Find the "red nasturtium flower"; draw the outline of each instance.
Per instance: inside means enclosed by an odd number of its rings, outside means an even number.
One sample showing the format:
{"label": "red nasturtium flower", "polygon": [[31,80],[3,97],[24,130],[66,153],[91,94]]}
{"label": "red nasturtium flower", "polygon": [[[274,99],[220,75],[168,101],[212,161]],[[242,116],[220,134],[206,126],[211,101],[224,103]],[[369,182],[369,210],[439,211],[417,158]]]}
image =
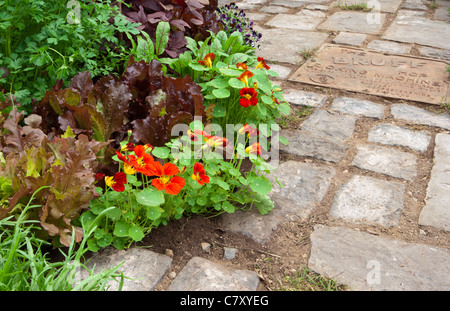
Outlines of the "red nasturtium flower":
{"label": "red nasturtium flower", "polygon": [[265,61],[263,57],[258,57],[257,60],[259,62],[257,66],[256,65],[255,69],[260,68],[264,68],[268,70],[271,68],[265,63]]}
{"label": "red nasturtium flower", "polygon": [[215,54],[213,53],[209,53],[202,59],[204,60],[199,60],[198,63],[202,65],[206,66],[210,68],[212,68],[212,64],[215,58]]}
{"label": "red nasturtium flower", "polygon": [[201,185],[205,185],[207,182],[208,184],[210,180],[209,176],[206,175],[205,170],[202,164],[198,162],[197,161],[194,165],[193,174],[191,177],[191,178],[196,181]]}
{"label": "red nasturtium flower", "polygon": [[239,80],[245,83],[245,84],[248,89],[248,79],[253,76],[253,73],[248,70],[244,71],[238,78],[238,80]]}
{"label": "red nasturtium flower", "polygon": [[125,189],[124,185],[127,181],[127,179],[126,174],[122,172],[118,172],[113,176],[106,176],[105,179],[105,184],[109,187],[111,187],[114,191],[119,192],[123,192]]}
{"label": "red nasturtium flower", "polygon": [[169,162],[162,165],[156,160],[153,165],[154,169],[154,176],[157,176],[159,178],[155,178],[150,182],[156,189],[161,190],[165,190],[167,194],[177,195],[185,185],[185,181],[182,177],[174,175],[178,175],[179,171],[178,167],[173,164]]}
{"label": "red nasturtium flower", "polygon": [[105,174],[101,173],[96,173],[95,176],[95,180],[98,181],[102,180],[105,176]]}
{"label": "red nasturtium flower", "polygon": [[246,63],[237,63],[236,66],[238,69],[242,69],[247,70],[247,66]]}
{"label": "red nasturtium flower", "polygon": [[261,148],[259,143],[257,142],[255,143],[254,143],[245,149],[245,152],[248,154],[254,154],[261,155]]}
{"label": "red nasturtium flower", "polygon": [[121,148],[121,150],[122,152],[127,151],[133,151],[134,147],[135,147],[133,143],[126,143],[128,144],[124,144]]}
{"label": "red nasturtium flower", "polygon": [[254,106],[258,103],[257,94],[256,90],[253,88],[242,88],[239,92],[239,93],[242,97],[239,101],[240,105],[244,107],[245,108],[249,107],[250,105]]}
{"label": "red nasturtium flower", "polygon": [[256,128],[254,128],[247,124],[245,124],[242,128],[238,130],[238,133],[242,135],[246,133],[251,137],[254,137],[258,135],[259,133],[258,129]]}

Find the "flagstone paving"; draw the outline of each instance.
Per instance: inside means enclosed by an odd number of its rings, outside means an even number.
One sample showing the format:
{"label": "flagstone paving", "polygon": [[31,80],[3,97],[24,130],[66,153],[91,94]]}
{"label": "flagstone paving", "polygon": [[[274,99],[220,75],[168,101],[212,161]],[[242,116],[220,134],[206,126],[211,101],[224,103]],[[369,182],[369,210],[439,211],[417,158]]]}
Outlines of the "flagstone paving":
{"label": "flagstone paving", "polygon": [[[255,25],[263,35],[258,56],[263,56],[280,75],[275,81],[283,88],[285,97],[293,108],[312,107],[313,113],[299,121],[297,128],[282,129],[281,134],[291,142],[288,146],[280,145],[280,154],[289,160],[280,163],[272,177],[284,186],[275,185],[269,195],[276,205],[272,213],[262,216],[255,210],[222,215],[218,221],[222,231],[242,235],[261,246],[276,247],[287,258],[305,243],[309,246],[301,256],[310,269],[345,284],[351,290],[450,290],[450,115],[430,104],[347,92],[336,92],[324,87],[315,87],[287,80],[302,64],[301,51],[317,49],[326,43],[344,44],[406,55],[420,55],[437,59],[450,59],[450,26],[446,13],[450,1],[436,1],[437,9],[430,9],[423,0],[340,1],[341,5],[356,3],[380,4],[378,13],[339,9],[335,0],[244,0],[235,2],[255,19]],[[134,285],[126,283],[126,290],[153,290],[162,277],[168,285],[158,290],[255,290],[268,285],[266,279],[263,286],[258,274],[239,265],[240,248],[224,249],[225,258],[207,259],[193,256],[175,272],[166,273],[174,264],[171,257],[143,249],[123,251],[115,255],[105,251],[108,263],[117,262],[112,259],[125,260],[124,274],[143,278]],[[284,247],[277,242],[287,226],[310,228],[299,243]],[[262,255],[270,258],[271,249]],[[219,5],[232,2],[219,0]],[[290,266],[291,271],[299,266]]]}

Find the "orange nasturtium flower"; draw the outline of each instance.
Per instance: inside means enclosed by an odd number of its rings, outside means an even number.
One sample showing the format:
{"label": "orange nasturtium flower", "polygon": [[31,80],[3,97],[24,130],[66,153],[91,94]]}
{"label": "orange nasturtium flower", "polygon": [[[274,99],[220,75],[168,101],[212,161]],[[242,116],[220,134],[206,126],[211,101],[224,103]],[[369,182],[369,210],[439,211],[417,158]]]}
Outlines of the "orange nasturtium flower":
{"label": "orange nasturtium flower", "polygon": [[245,83],[245,84],[248,89],[248,79],[253,76],[253,73],[248,70],[247,70],[243,72],[237,79]]}
{"label": "orange nasturtium flower", "polygon": [[239,92],[239,93],[242,97],[239,101],[240,105],[244,107],[245,108],[249,107],[250,105],[254,106],[258,103],[257,94],[256,90],[253,88],[242,88]]}
{"label": "orange nasturtium flower", "polygon": [[254,143],[245,149],[245,152],[248,154],[254,154],[261,155],[261,148],[259,143],[257,142],[255,143]]}
{"label": "orange nasturtium flower", "polygon": [[191,177],[191,178],[196,181],[201,185],[205,185],[207,182],[208,184],[210,180],[209,176],[206,175],[205,170],[202,164],[198,162],[197,161],[194,165],[193,174]]}
{"label": "orange nasturtium flower", "polygon": [[209,146],[222,147],[226,147],[229,142],[227,138],[223,137],[214,136],[210,136],[206,141],[206,144]]}
{"label": "orange nasturtium flower", "polygon": [[182,177],[178,176],[179,170],[177,166],[169,162],[162,165],[156,160],[153,165],[154,169],[154,175],[158,177],[153,179],[151,183],[156,189],[161,190],[165,190],[169,194],[175,195],[179,193],[184,186],[185,185],[185,181]]}
{"label": "orange nasturtium flower", "polygon": [[247,66],[246,63],[237,63],[236,65],[237,69],[240,69],[247,70]]}
{"label": "orange nasturtium flower", "polygon": [[259,62],[257,66],[256,65],[255,69],[260,68],[264,68],[268,70],[271,68],[265,63],[265,61],[263,57],[258,57],[257,60]]}
{"label": "orange nasturtium flower", "polygon": [[105,179],[105,184],[109,187],[111,187],[114,191],[119,192],[123,192],[125,189],[124,184],[126,183],[127,179],[126,174],[122,172],[118,172],[113,176],[106,176]]}
{"label": "orange nasturtium flower", "polygon": [[206,133],[205,131],[201,130],[194,130],[193,132],[190,130],[188,130],[187,133],[190,137],[191,141],[197,141],[199,140],[199,136],[202,136],[204,141],[206,141],[211,138],[213,137],[213,136]]}
{"label": "orange nasturtium flower", "polygon": [[206,66],[210,68],[212,68],[212,64],[215,58],[215,54],[213,53],[209,53],[202,59],[204,60],[199,60],[198,63],[202,65]]}
{"label": "orange nasturtium flower", "polygon": [[238,130],[238,133],[242,135],[246,133],[248,133],[249,137],[254,137],[258,135],[259,133],[258,129],[256,128],[254,128],[247,124],[245,124],[242,128]]}
{"label": "orange nasturtium flower", "polygon": [[155,162],[152,156],[145,152],[145,147],[141,145],[134,146],[134,155],[123,156],[120,152],[116,151],[116,153],[119,159],[124,162],[126,168],[128,172],[132,172],[130,166],[134,168],[136,171],[148,176],[152,176],[154,175],[152,170],[153,168],[152,164]]}

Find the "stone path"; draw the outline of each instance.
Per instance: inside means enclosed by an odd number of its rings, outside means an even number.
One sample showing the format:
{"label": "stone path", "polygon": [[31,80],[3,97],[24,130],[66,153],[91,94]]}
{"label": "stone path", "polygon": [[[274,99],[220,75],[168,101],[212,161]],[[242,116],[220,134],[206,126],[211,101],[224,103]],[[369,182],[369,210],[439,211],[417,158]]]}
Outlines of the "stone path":
{"label": "stone path", "polygon": [[[315,110],[295,129],[283,129],[282,134],[291,141],[289,145],[280,147],[281,154],[289,159],[280,164],[275,175],[284,187],[275,186],[270,194],[276,207],[269,215],[261,216],[255,212],[227,214],[218,220],[224,230],[245,235],[261,245],[277,243],[275,234],[283,225],[293,222],[309,222],[314,225],[311,234],[306,237],[310,244],[307,262],[310,269],[347,285],[352,290],[450,290],[450,114],[437,113],[435,107],[417,102],[391,99],[349,92],[339,92],[289,81],[289,77],[301,66],[301,51],[316,49],[327,43],[355,46],[385,52],[450,60],[450,17],[446,14],[450,1],[436,1],[437,9],[429,9],[426,0],[380,0],[379,22],[369,23],[367,17],[371,13],[335,8],[339,2],[326,0],[244,0],[236,2],[257,25],[257,29],[264,34],[259,55],[263,56],[280,75],[278,81],[293,108],[308,106]],[[166,290],[257,290],[260,280],[256,272],[193,256],[177,275],[168,275],[172,280]],[[110,264],[125,259],[124,273],[142,280],[126,282],[124,290],[153,290],[167,272],[173,260],[169,257],[146,249],[134,249],[115,253],[105,252],[94,256],[93,262],[106,262]],[[323,223],[313,222],[320,206]],[[239,250],[231,248],[223,250],[232,258]],[[348,0],[349,4],[369,2],[365,0]],[[232,2],[221,0],[221,4]]]}

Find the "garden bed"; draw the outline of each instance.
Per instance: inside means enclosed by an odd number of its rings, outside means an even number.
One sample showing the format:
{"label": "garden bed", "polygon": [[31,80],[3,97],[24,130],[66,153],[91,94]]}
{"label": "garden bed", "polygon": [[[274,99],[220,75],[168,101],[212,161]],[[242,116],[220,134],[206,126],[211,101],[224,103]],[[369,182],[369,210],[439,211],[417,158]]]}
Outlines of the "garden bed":
{"label": "garden bed", "polygon": [[[268,194],[273,186],[267,177],[274,170],[264,159],[273,144],[288,142],[277,134],[279,130],[276,120],[290,113],[289,104],[284,100],[282,90],[269,79],[277,75],[254,50],[261,35],[252,29],[252,23],[233,5],[218,8],[216,0],[204,4],[196,1],[126,1],[113,4],[109,0],[93,1],[54,2],[21,1],[17,6],[5,1],[0,6],[6,17],[0,25],[4,53],[0,64],[1,158],[0,174],[2,200],[0,219],[7,221],[27,219],[15,225],[46,245],[49,241],[56,248],[78,249],[77,259],[87,251],[94,252],[109,246],[122,250],[150,239],[156,250],[158,233],[186,219],[196,219],[212,232],[196,232],[204,237],[215,233],[210,217],[254,206],[262,214],[268,214],[273,206]],[[3,231],[13,230],[10,223],[4,223]],[[24,16],[20,6],[30,5]],[[34,228],[28,231],[28,221],[32,221]]]}

